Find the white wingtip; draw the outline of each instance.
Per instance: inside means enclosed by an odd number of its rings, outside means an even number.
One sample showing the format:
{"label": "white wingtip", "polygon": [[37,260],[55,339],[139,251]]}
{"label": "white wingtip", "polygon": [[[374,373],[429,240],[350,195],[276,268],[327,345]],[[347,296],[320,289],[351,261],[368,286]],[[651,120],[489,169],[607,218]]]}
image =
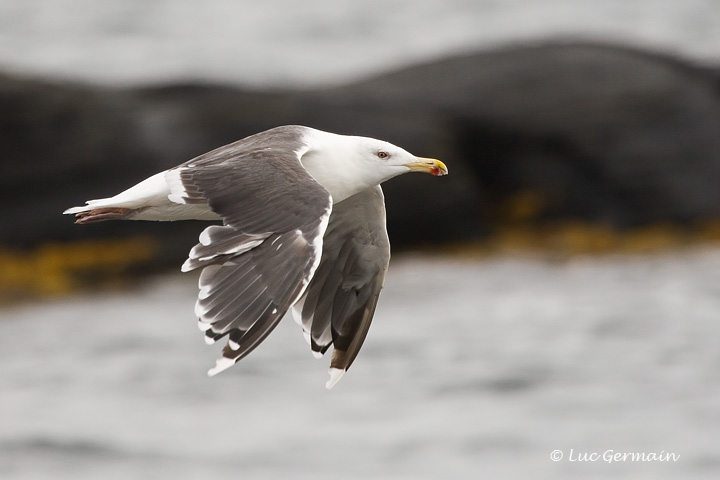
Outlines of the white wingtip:
{"label": "white wingtip", "polygon": [[223,356],[219,358],[216,362],[216,366],[207,371],[207,375],[210,377],[214,376],[229,368],[235,364],[234,360],[227,358]]}
{"label": "white wingtip", "polygon": [[240,344],[230,339],[228,341],[228,346],[234,351],[236,351],[240,349]]}
{"label": "white wingtip", "polygon": [[329,370],[330,379],[326,382],[326,387],[328,390],[333,388],[335,385],[342,377],[347,370],[331,367]]}
{"label": "white wingtip", "polygon": [[207,313],[207,311],[201,304],[201,302],[199,298],[195,303],[194,308],[194,313],[196,317],[201,318]]}
{"label": "white wingtip", "polygon": [[208,345],[212,345],[216,342],[215,339],[206,335],[205,334],[204,339],[206,344]]}
{"label": "white wingtip", "polygon": [[323,357],[323,353],[321,352],[316,351],[312,350],[312,354],[315,359],[319,359]]}
{"label": "white wingtip", "polygon": [[198,324],[197,322],[198,327],[201,332],[205,332],[211,328],[213,326],[209,323],[203,322],[202,320],[198,320]]}

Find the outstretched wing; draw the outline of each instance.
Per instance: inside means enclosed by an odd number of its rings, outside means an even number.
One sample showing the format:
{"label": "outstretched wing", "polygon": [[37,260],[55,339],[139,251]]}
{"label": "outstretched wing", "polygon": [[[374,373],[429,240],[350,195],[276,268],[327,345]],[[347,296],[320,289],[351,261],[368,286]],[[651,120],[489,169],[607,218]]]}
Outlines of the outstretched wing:
{"label": "outstretched wing", "polygon": [[[248,138],[198,157],[166,173],[173,201],[188,203],[206,203],[223,219],[223,225],[208,226],[200,236],[200,243],[193,247],[182,271],[203,268],[199,281],[200,290],[195,310],[207,341],[211,343],[227,335],[228,341],[216,366],[207,373],[213,375],[231,366],[252,351],[275,327],[291,305],[302,295],[320,261],[322,242],[332,207],[332,200],[328,192],[313,179],[300,162],[298,153],[303,146],[296,141],[297,135],[288,135],[284,143],[276,137],[287,132],[280,131],[270,138]],[[270,144],[288,146],[269,148]],[[273,134],[272,130],[261,135]]]}
{"label": "outstretched wing", "polygon": [[292,308],[293,316],[301,325],[314,353],[319,356],[325,353],[330,345],[334,346],[330,369],[331,377],[326,386],[330,389],[351,365],[358,353],[367,334],[384,281],[390,257],[390,246],[386,229],[384,200],[381,188],[379,186],[357,194],[335,205],[323,241],[322,259],[304,295]]}

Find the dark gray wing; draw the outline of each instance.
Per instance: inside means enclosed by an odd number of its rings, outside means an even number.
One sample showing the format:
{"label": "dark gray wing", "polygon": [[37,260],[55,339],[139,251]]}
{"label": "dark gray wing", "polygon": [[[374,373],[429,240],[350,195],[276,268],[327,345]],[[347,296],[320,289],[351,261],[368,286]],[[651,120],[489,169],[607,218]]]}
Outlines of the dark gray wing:
{"label": "dark gray wing", "polygon": [[329,389],[351,365],[358,353],[367,334],[384,281],[390,257],[390,246],[386,229],[384,201],[382,191],[379,186],[355,195],[335,205],[323,241],[323,249],[321,261],[304,295],[291,309],[295,318],[301,324],[314,352],[319,356],[326,352],[330,345],[334,346],[331,364],[331,379],[328,383]]}
{"label": "dark gray wing", "polygon": [[184,271],[203,267],[199,282],[200,291],[195,309],[209,344],[228,334],[229,339],[215,368],[207,372],[213,375],[229,367],[252,351],[274,328],[289,308],[303,292],[319,262],[324,234],[332,207],[330,195],[301,165],[297,152],[303,146],[290,135],[284,143],[276,137],[237,142],[204,155],[178,167],[172,175],[180,179],[172,189],[173,195],[187,203],[207,202],[212,210],[222,218],[224,225],[209,226],[200,236],[200,243],[193,248],[183,267]]}

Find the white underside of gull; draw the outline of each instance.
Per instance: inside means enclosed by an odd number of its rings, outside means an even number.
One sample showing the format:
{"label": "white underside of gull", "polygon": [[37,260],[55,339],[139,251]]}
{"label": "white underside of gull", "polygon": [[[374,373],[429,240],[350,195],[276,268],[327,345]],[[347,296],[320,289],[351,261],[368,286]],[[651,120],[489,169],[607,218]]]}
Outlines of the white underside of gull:
{"label": "white underside of gull", "polygon": [[207,204],[184,204],[177,189],[183,189],[179,180],[179,169],[172,169],[155,174],[132,187],[112,197],[87,201],[87,205],[68,209],[63,213],[72,214],[88,211],[99,208],[125,208],[137,211],[127,219],[134,220],[167,221],[195,219],[200,220],[220,220],[219,216],[211,210]]}

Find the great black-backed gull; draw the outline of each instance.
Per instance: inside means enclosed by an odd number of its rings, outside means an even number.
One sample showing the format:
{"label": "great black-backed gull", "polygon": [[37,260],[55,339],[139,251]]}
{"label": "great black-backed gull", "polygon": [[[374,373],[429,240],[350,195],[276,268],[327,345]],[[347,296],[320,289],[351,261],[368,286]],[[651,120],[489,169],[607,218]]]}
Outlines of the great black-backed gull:
{"label": "great black-backed gull", "polygon": [[110,220],[222,220],[222,224],[205,228],[181,269],[185,272],[202,267],[195,312],[209,344],[225,336],[229,338],[215,367],[207,373],[212,376],[230,367],[259,345],[289,309],[302,328],[314,354],[319,357],[334,345],[327,385],[330,389],[351,366],[367,334],[389,262],[390,248],[386,230],[384,200],[379,183],[412,170],[439,175],[447,174],[447,167],[440,160],[417,157],[390,143],[366,137],[338,135],[302,126],[282,126],[262,132],[199,156],[183,164],[157,174],[112,197],[87,201],[87,205],[68,209],[64,214],[75,214],[79,224]]}

